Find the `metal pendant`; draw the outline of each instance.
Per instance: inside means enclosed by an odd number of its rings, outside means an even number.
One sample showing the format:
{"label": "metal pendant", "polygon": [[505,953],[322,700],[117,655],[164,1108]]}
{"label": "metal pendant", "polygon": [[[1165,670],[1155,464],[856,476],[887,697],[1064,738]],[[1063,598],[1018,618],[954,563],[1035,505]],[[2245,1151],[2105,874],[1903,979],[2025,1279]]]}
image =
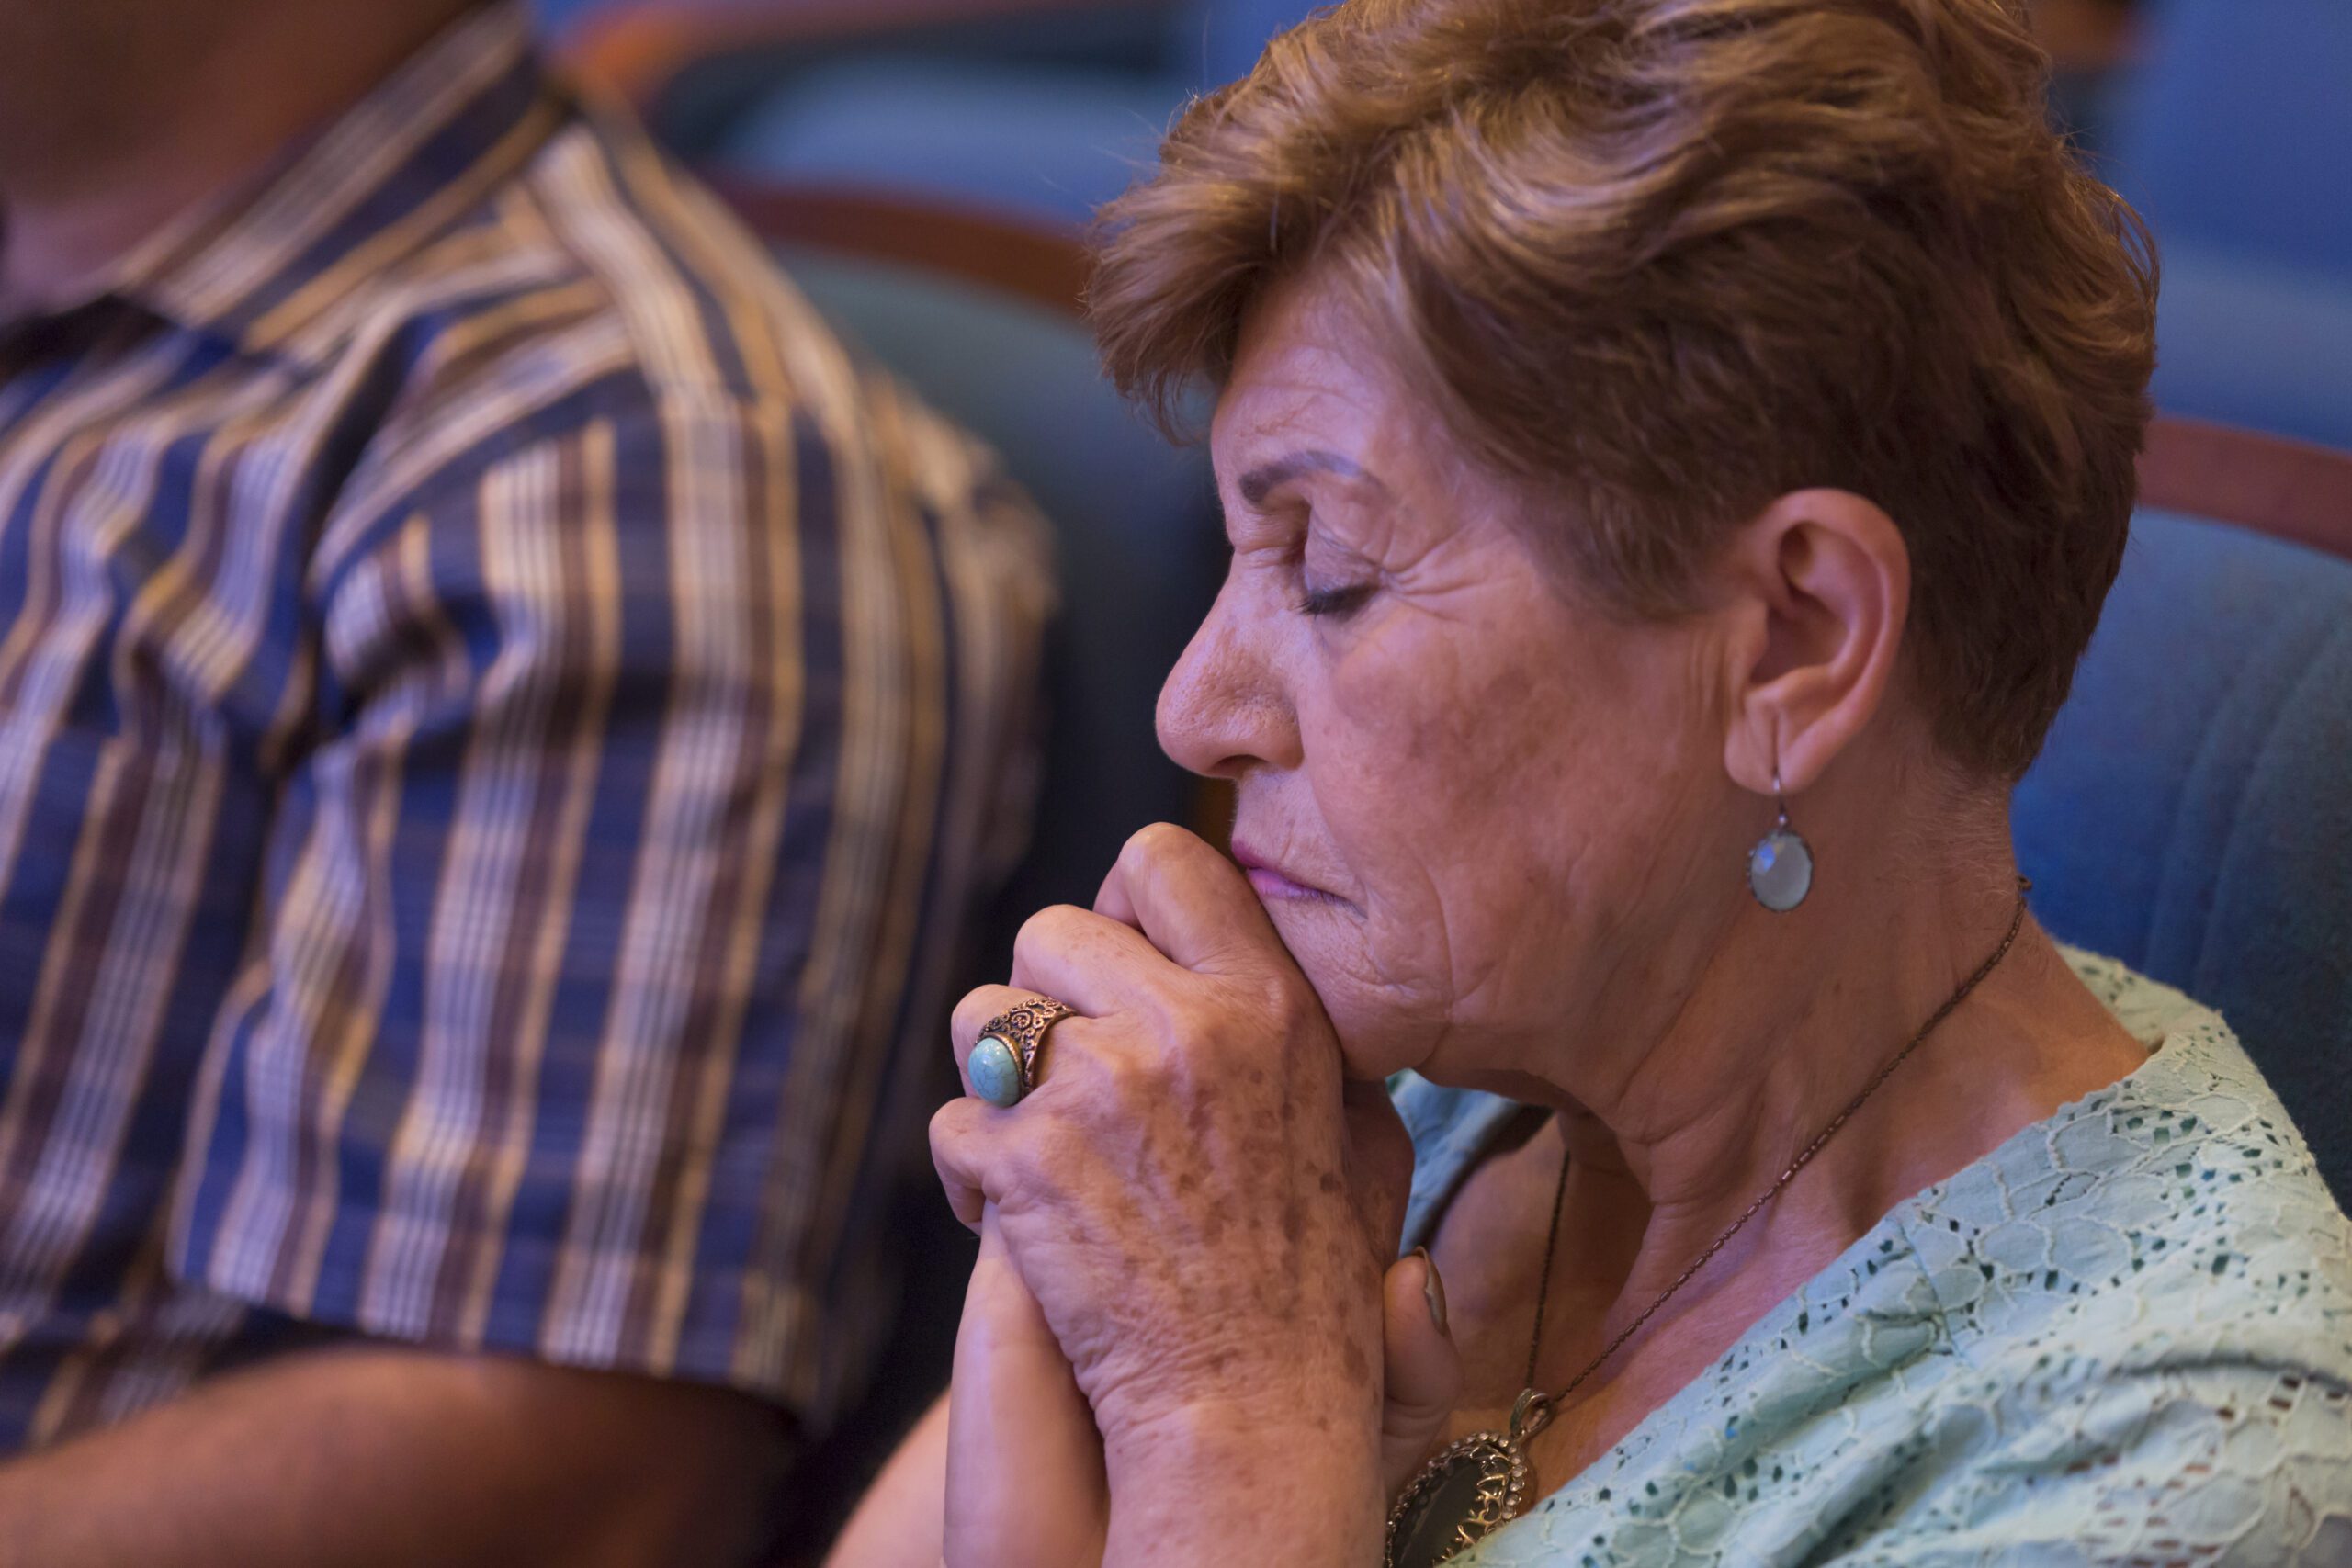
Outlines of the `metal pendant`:
{"label": "metal pendant", "polygon": [[1530,1472],[1520,1444],[1507,1432],[1485,1431],[1456,1441],[1431,1459],[1404,1489],[1390,1514],[1385,1536],[1385,1568],[1437,1568],[1524,1511]]}
{"label": "metal pendant", "polygon": [[1532,1474],[1523,1446],[1546,1428],[1555,1410],[1555,1398],[1529,1386],[1516,1398],[1507,1431],[1484,1431],[1454,1442],[1428,1461],[1405,1488],[1391,1511],[1386,1529],[1385,1568],[1438,1568],[1524,1511]]}

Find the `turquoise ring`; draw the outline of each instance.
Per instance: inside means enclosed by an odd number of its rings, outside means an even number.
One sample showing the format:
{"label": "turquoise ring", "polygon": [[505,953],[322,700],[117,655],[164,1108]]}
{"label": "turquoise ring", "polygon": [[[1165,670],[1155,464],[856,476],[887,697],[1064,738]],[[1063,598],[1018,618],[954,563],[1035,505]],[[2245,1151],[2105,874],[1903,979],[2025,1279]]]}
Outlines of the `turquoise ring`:
{"label": "turquoise ring", "polygon": [[1056,999],[1042,998],[1015,1007],[989,1021],[967,1060],[967,1072],[976,1096],[1000,1108],[1012,1108],[1035,1087],[1038,1055],[1048,1029],[1075,1010]]}

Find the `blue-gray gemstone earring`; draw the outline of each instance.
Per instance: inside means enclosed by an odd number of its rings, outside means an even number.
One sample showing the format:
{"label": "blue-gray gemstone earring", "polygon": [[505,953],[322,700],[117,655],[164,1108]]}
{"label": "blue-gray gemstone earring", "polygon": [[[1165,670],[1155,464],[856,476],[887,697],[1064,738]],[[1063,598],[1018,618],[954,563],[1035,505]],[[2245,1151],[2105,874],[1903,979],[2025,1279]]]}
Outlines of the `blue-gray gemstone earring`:
{"label": "blue-gray gemstone earring", "polygon": [[1776,772],[1772,782],[1777,811],[1776,826],[1751,850],[1747,865],[1747,880],[1753,895],[1763,907],[1778,914],[1796,908],[1809,894],[1814,875],[1814,857],[1804,839],[1791,829],[1780,775]]}

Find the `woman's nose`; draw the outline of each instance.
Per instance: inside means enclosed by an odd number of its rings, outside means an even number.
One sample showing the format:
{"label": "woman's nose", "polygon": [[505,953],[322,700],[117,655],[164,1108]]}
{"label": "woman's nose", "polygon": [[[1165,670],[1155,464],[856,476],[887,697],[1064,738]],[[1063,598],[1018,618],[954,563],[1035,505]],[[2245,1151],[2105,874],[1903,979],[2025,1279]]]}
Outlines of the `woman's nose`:
{"label": "woman's nose", "polygon": [[1235,778],[1255,764],[1296,767],[1299,749],[1294,710],[1263,649],[1250,636],[1229,582],[1169,674],[1156,709],[1157,730],[1164,751],[1181,766],[1199,775]]}

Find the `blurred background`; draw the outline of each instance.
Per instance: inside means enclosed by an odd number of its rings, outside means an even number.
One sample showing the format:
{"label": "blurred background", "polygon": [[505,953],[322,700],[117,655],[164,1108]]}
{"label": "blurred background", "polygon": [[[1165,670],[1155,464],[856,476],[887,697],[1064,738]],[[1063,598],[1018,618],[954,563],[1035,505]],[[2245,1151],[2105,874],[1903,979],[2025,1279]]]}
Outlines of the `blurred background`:
{"label": "blurred background", "polygon": [[[2054,67],[2052,112],[2093,164],[2143,210],[2163,257],[2156,405],[2132,552],[2069,710],[2016,799],[2018,847],[2046,925],[2222,1007],[2299,1116],[2339,1191],[2352,1187],[2352,5],[2343,0],[2030,0]],[[631,104],[676,153],[717,184],[843,333],[1000,450],[1055,525],[1067,608],[1048,662],[1056,733],[1035,850],[1003,908],[1085,900],[1128,831],[1151,819],[1192,820],[1222,840],[1217,804],[1159,759],[1149,721],[1156,687],[1216,589],[1223,554],[1204,457],[1149,433],[1102,384],[1079,311],[1087,219],[1150,164],[1159,133],[1188,97],[1247,71],[1267,38],[1306,14],[1299,0],[538,0],[550,51],[576,78]],[[941,1266],[917,1269],[896,1375],[801,1490],[811,1502],[854,1497],[864,1467],[938,1387],[962,1277],[963,1239],[933,1199],[905,1216]]]}
{"label": "blurred background", "polygon": [[[631,100],[675,151],[706,171],[960,205],[1041,228],[1072,231],[1149,162],[1159,132],[1188,96],[1245,72],[1268,37],[1306,14],[1301,0],[538,0],[548,36],[577,73]],[[2168,276],[2159,400],[2166,410],[2352,447],[2352,393],[2341,370],[2352,355],[2352,7],[2334,0],[2030,0],[2056,66],[2054,110],[2112,183],[2141,205],[2163,242]]]}

